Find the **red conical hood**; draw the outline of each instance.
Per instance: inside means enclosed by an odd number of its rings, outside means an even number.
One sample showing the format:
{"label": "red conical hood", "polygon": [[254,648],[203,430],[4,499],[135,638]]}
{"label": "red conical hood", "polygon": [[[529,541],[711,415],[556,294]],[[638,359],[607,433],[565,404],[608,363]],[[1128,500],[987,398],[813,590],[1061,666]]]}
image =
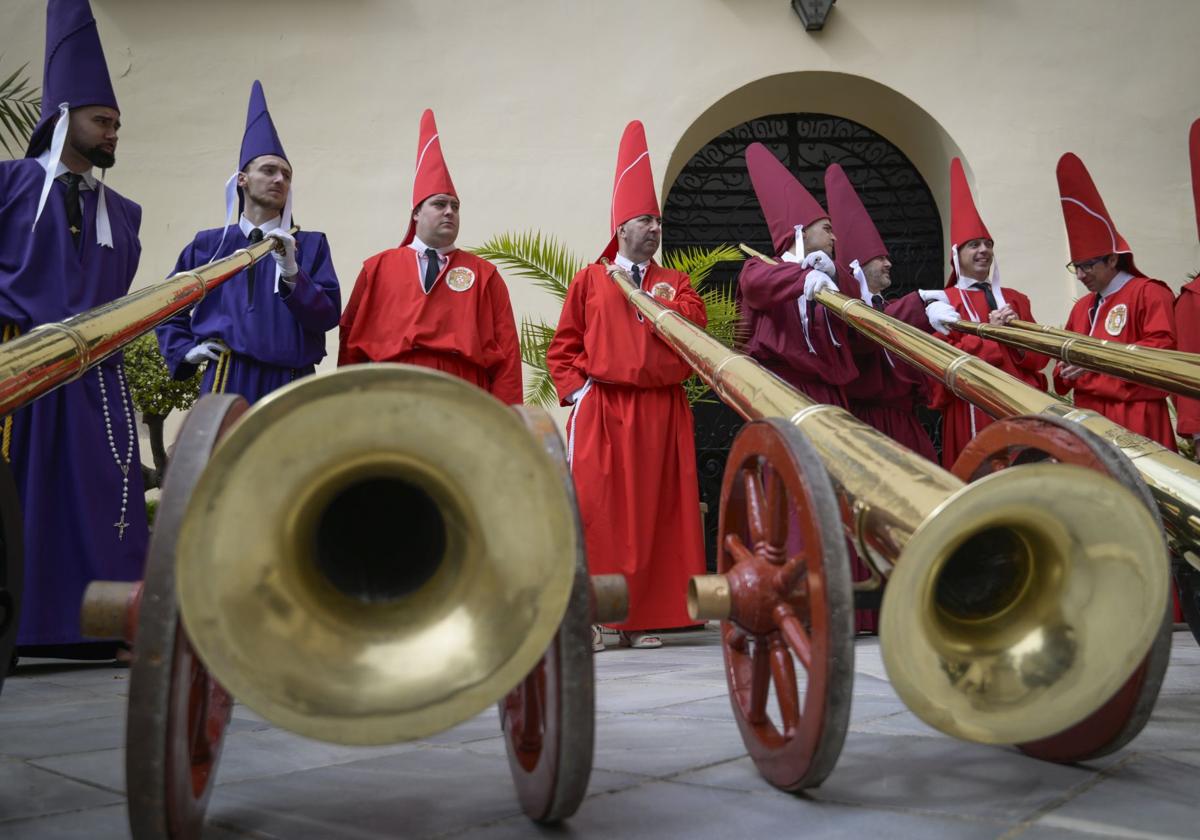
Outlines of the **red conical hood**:
{"label": "red conical hood", "polygon": [[1132,254],[1130,247],[1117,230],[1083,162],[1074,153],[1066,153],[1061,157],[1057,166],[1057,175],[1064,219],[1068,235],[1070,258],[1072,262],[1079,262],[1113,254]]}
{"label": "red conical hood", "polygon": [[825,177],[826,199],[829,209],[829,214],[837,239],[836,249],[839,258],[847,265],[856,260],[863,267],[872,259],[882,256],[888,256],[888,250],[860,198],[840,165],[832,164],[826,170]]}
{"label": "red conical hood", "polygon": [[[962,244],[975,239],[993,239],[979,214],[973,199],[961,160],[955,156],[950,165],[951,248],[956,251]],[[953,258],[947,287],[955,285],[958,279]]]}
{"label": "red conical hood", "polygon": [[808,226],[829,215],[787,168],[761,143],[753,143],[746,149],[746,162],[755,193],[768,225],[777,257],[791,248],[794,242],[796,225]]}
{"label": "red conical hood", "polygon": [[621,138],[614,181],[610,220],[611,238],[600,258],[614,259],[618,251],[617,228],[630,219],[643,215],[662,216],[657,200],[643,124],[636,119],[627,125]]}
{"label": "red conical hood", "polygon": [[412,207],[410,211],[410,222],[405,236],[401,243],[401,247],[410,244],[415,234],[415,221],[411,217],[411,213],[429,196],[437,194],[447,194],[458,197],[450,177],[442,152],[439,135],[432,110],[426,108],[421,118],[419,138],[414,176]]}
{"label": "red conical hood", "polygon": [[1198,231],[1200,235],[1200,119],[1197,119],[1191,126],[1189,134],[1189,152],[1190,158],[1193,194]]}

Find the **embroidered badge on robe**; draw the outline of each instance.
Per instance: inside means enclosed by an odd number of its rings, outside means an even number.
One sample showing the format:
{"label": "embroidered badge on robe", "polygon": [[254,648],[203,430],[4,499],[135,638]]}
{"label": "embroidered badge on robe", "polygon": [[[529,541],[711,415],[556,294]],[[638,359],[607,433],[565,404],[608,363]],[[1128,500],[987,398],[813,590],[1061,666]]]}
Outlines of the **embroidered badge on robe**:
{"label": "embroidered badge on robe", "polygon": [[676,290],[670,283],[664,282],[658,282],[652,288],[651,292],[652,296],[663,300],[670,301],[674,299],[676,295]]}
{"label": "embroidered badge on robe", "polygon": [[1106,332],[1113,336],[1119,336],[1127,322],[1128,312],[1126,304],[1119,304],[1110,310],[1106,317],[1105,326]]}
{"label": "embroidered badge on robe", "polygon": [[475,281],[475,273],[470,269],[463,267],[457,267],[452,269],[447,273],[446,280],[447,286],[452,290],[456,292],[463,292],[471,288]]}

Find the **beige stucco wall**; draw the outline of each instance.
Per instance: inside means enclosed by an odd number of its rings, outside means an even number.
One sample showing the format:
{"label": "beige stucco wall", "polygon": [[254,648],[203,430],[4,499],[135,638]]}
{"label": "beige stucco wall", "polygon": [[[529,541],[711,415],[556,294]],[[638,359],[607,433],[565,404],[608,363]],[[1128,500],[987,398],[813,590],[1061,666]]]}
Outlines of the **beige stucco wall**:
{"label": "beige stucco wall", "polygon": [[[840,0],[822,33],[807,34],[785,0],[330,0],[256,1],[92,0],[126,123],[110,183],[145,207],[140,285],[166,274],[194,230],[220,223],[222,184],[236,163],[249,83],[260,78],[294,169],[297,215],[303,226],[328,232],[346,298],[363,258],[398,242],[409,206],[418,117],[424,107],[435,108],[445,153],[464,205],[460,244],[477,244],[495,232],[536,228],[554,234],[583,255],[593,256],[607,239],[607,216],[617,141],[627,119],[643,119],[661,193],[691,153],[715,134],[748,118],[782,110],[816,110],[848,116],[891,138],[921,169],[948,219],[946,166],[951,155],[963,155],[1003,266],[1005,282],[1030,292],[1038,319],[1060,323],[1081,288],[1061,267],[1068,259],[1053,169],[1060,153],[1072,149],[1086,161],[1142,269],[1178,287],[1186,272],[1200,267],[1187,166],[1186,129],[1200,113],[1200,60],[1192,42],[1200,26],[1200,2],[1185,0]],[[44,19],[42,0],[5,0],[0,6],[0,72],[27,60],[41,72]],[[554,316],[550,298],[515,280],[510,283],[517,312]]]}

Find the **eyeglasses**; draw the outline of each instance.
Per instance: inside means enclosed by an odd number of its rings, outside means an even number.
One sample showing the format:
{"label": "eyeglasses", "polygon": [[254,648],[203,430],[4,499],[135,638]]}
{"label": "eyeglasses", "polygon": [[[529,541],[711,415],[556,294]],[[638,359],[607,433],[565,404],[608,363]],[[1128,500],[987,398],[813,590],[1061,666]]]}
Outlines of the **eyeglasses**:
{"label": "eyeglasses", "polygon": [[1073,275],[1079,272],[1088,273],[1101,263],[1107,261],[1107,254],[1106,256],[1079,262],[1069,262],[1066,266],[1067,271]]}

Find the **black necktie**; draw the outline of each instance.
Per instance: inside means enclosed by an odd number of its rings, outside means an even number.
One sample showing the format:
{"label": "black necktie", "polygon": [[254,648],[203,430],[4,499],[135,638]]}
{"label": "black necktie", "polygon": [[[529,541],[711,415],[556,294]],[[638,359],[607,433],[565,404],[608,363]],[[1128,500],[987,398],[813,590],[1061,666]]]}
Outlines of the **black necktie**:
{"label": "black necktie", "polygon": [[[640,268],[637,264],[631,265],[631,274],[634,284],[640,289],[642,285],[642,276]],[[639,322],[643,322],[644,319],[640,311],[635,310],[635,314]]]}
{"label": "black necktie", "polygon": [[984,293],[989,312],[997,309],[996,301],[990,283],[984,282],[978,282],[973,284],[973,288],[981,291]]}
{"label": "black necktie", "polygon": [[[258,264],[255,264],[247,273],[247,306],[253,304],[254,288],[254,279]],[[251,244],[254,244],[262,241],[264,237],[262,229],[256,227],[249,233],[248,238]]]}
{"label": "black necktie", "polygon": [[871,300],[873,308],[879,311],[884,311],[884,300],[880,294],[876,294],[872,296]]}
{"label": "black necktie", "polygon": [[82,181],[82,175],[68,172],[65,177],[67,187],[66,194],[66,214],[74,244],[78,245],[82,231],[83,219],[80,197],[80,185]]}
{"label": "black necktie", "polygon": [[432,248],[426,248],[425,253],[427,260],[424,278],[424,287],[426,294],[431,290],[440,272],[440,265],[438,252]]}
{"label": "black necktie", "polygon": [[1098,311],[1104,298],[1099,294],[1096,294],[1094,303],[1093,304],[1089,311],[1089,332],[1094,326]]}

